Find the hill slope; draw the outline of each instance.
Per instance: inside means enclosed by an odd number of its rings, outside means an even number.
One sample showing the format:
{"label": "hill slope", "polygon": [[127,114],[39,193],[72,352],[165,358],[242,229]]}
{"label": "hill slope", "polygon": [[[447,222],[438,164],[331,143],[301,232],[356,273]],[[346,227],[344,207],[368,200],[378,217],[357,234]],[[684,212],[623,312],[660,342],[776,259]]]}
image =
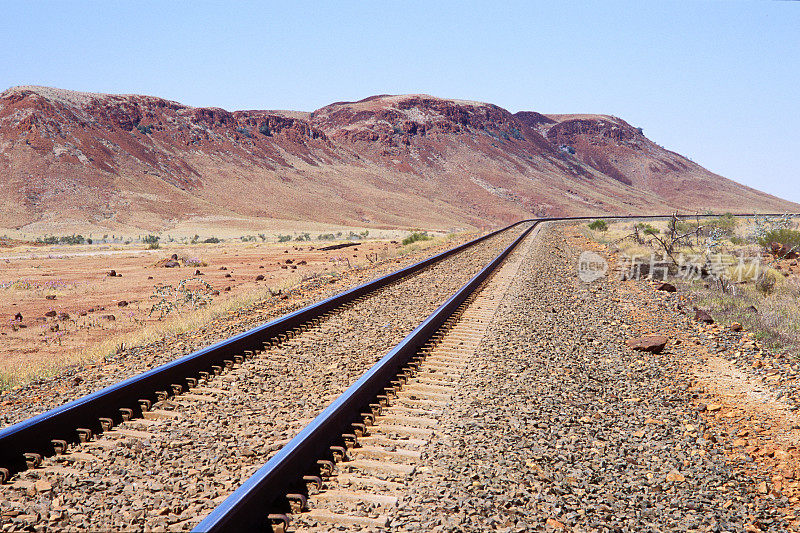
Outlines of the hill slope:
{"label": "hill slope", "polygon": [[621,119],[596,115],[543,115],[532,112],[511,113],[492,104],[435,98],[427,95],[375,96],[356,102],[339,102],[310,113],[283,111],[228,111],[217,108],[196,108],[150,96],[93,94],[38,87],[15,87],[0,94],[0,202],[0,227],[45,231],[67,226],[103,230],[136,228],[151,231],[167,229],[177,222],[194,219],[233,220],[240,218],[307,220],[352,226],[441,228],[494,225],[534,215],[664,212],[672,209],[798,211],[800,207],[717,176],[679,155],[659,147]]}

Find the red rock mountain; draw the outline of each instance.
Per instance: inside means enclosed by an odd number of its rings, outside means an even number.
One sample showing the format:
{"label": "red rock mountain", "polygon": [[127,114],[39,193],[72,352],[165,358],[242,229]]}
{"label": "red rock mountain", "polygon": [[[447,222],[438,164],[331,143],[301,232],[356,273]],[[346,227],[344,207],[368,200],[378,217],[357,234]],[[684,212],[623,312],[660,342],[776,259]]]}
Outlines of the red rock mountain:
{"label": "red rock mountain", "polygon": [[184,220],[227,222],[244,219],[310,220],[348,226],[445,228],[494,225],[533,215],[669,212],[674,209],[694,211],[800,211],[800,206],[727,180],[653,143],[620,118],[597,115],[544,115],[533,112],[511,113],[493,104],[437,98],[425,95],[375,96],[356,102],[337,102],[311,113],[280,111],[228,111],[217,108],[197,108],[150,96],[90,94],[42,87],[14,87],[0,95],[0,226],[38,232],[61,228],[165,230]]}

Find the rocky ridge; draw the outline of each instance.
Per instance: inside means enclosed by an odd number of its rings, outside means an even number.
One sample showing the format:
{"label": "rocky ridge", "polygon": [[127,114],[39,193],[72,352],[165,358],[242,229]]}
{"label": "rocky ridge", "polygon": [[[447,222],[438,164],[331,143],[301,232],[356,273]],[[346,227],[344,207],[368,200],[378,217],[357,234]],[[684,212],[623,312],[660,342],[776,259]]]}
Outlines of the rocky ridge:
{"label": "rocky ridge", "polygon": [[799,206],[731,182],[651,142],[638,130],[619,118],[597,115],[546,115],[525,111],[514,114],[496,105],[421,95],[375,96],[356,102],[337,102],[310,113],[283,111],[228,111],[218,108],[198,108],[151,96],[84,93],[24,85],[0,93],[0,183],[7,194],[0,201],[0,226],[37,231],[73,227],[165,229],[177,221],[201,217],[311,220],[349,225],[451,227],[453,223],[475,227],[539,215],[647,212],[683,209],[799,211]]}

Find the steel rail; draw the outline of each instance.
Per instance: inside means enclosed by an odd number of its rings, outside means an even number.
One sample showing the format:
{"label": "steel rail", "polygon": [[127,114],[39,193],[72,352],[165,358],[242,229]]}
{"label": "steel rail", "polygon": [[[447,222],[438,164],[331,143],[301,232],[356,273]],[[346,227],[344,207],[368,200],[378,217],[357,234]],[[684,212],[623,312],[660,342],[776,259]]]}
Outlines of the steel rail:
{"label": "steel rail", "polygon": [[0,430],[0,483],[6,481],[15,473],[25,469],[30,464],[36,465],[43,457],[63,452],[68,444],[80,441],[107,430],[124,420],[141,416],[155,402],[191,388],[202,373],[218,373],[247,351],[262,350],[264,343],[304,325],[359,298],[418,272],[425,268],[525,222],[520,221],[462,244],[406,267],[323,300],[150,370]]}
{"label": "steel rail", "polygon": [[440,306],[413,331],[351,386],[201,522],[195,527],[194,532],[255,531],[269,530],[268,509],[286,496],[287,489],[298,486],[302,475],[313,470],[317,460],[331,457],[330,447],[340,442],[342,433],[349,433],[350,427],[375,399],[419,350],[441,327],[445,322],[495,270],[539,222],[535,222],[459,290]]}
{"label": "steel rail", "polygon": [[[289,335],[298,328],[363,296],[393,283],[474,245],[525,222],[585,220],[600,219],[665,219],[672,215],[635,215],[621,216],[605,215],[601,216],[555,217],[520,221],[399,270],[358,286],[252,329],[105,388],[13,425],[0,430],[0,483],[6,481],[15,473],[24,469],[30,464],[37,465],[43,456],[63,452],[68,444],[87,439],[127,419],[141,416],[153,403],[191,388],[203,374],[218,373],[248,352],[262,349],[264,343],[283,335]],[[783,214],[748,214],[735,216],[779,216]],[[691,215],[703,218],[717,215]]]}
{"label": "steel rail", "polygon": [[[605,219],[669,219],[672,215],[637,216],[554,217],[531,220],[532,225],[451,297],[314,419],[192,530],[196,533],[212,533],[228,531],[267,531],[271,529],[270,510],[286,510],[290,504],[286,497],[288,492],[295,489],[302,493],[303,474],[316,474],[318,460],[336,459],[330,449],[342,443],[342,434],[350,432],[353,424],[361,424],[362,413],[371,411],[369,407],[403,368],[433,336],[451,316],[540,222]],[[781,216],[773,214],[763,215],[737,214],[736,217],[763,216]],[[703,219],[720,215],[693,215]]]}

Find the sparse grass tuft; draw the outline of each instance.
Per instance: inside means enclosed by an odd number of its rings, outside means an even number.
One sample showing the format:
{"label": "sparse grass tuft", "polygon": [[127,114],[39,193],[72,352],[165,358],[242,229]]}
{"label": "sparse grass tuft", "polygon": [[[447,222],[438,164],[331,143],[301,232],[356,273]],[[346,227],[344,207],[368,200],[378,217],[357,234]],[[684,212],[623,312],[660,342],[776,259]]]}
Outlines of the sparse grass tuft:
{"label": "sparse grass tuft", "polygon": [[601,220],[597,219],[599,220],[595,220],[588,224],[589,229],[596,231],[600,231],[604,232],[608,230],[608,224],[605,220]]}
{"label": "sparse grass tuft", "polygon": [[407,237],[402,240],[402,245],[409,245],[416,242],[421,241],[427,241],[432,239],[433,237],[428,234],[427,232],[423,231],[414,231]]}

